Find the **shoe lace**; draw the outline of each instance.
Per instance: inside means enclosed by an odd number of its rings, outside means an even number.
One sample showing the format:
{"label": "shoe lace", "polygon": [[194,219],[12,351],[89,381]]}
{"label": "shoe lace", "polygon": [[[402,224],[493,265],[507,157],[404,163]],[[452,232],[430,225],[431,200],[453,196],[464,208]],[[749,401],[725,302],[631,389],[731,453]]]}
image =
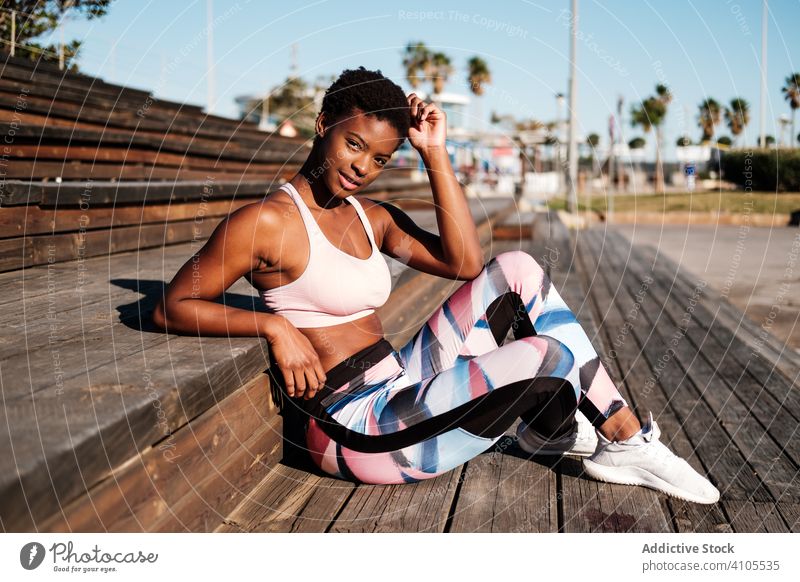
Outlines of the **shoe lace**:
{"label": "shoe lace", "polygon": [[664,444],[660,440],[659,438],[652,438],[648,440],[646,445],[643,450],[650,457],[657,461],[662,461],[673,460],[678,457]]}

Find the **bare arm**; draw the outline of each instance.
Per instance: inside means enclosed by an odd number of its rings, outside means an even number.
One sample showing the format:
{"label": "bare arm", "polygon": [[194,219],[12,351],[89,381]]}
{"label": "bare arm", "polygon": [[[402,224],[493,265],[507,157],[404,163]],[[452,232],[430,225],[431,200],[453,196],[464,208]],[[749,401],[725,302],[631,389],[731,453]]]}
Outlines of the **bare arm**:
{"label": "bare arm", "polygon": [[443,257],[448,264],[463,272],[466,277],[476,276],[483,266],[483,256],[478,233],[465,196],[452,168],[447,150],[443,147],[420,151],[431,185],[441,240]]}
{"label": "bare arm", "polygon": [[317,353],[307,338],[281,315],[259,312],[226,306],[213,301],[246,273],[256,268],[260,259],[253,245],[255,240],[266,240],[271,232],[280,232],[280,217],[256,204],[240,208],[220,223],[202,249],[185,263],[168,286],[153,315],[154,324],[168,331],[188,333],[195,335],[238,336],[253,336],[267,338],[271,352],[283,376],[288,395],[312,398],[326,378]]}
{"label": "bare arm", "polygon": [[455,175],[445,146],[446,120],[445,114],[433,103],[426,104],[412,92],[408,97],[410,114],[412,122],[409,131],[409,142],[420,154],[425,165],[431,186],[439,234],[430,233],[419,227],[400,209],[388,203],[381,205],[390,216],[384,217],[386,225],[381,250],[419,270],[439,276],[456,279],[474,279],[483,268],[483,254],[478,233],[465,196]]}
{"label": "bare arm", "polygon": [[273,332],[280,316],[227,306],[213,301],[245,274],[257,266],[259,259],[253,245],[259,230],[263,232],[269,225],[269,213],[259,211],[257,204],[238,209],[220,223],[204,246],[184,264],[167,287],[153,314],[154,325],[171,332],[208,336],[244,336],[267,337]]}

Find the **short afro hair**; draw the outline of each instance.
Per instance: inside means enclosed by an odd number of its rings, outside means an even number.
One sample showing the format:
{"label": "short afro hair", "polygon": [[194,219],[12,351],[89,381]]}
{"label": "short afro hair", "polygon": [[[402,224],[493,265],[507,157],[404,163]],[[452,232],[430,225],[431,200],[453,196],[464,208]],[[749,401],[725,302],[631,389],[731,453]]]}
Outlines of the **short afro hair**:
{"label": "short afro hair", "polygon": [[327,89],[322,102],[321,110],[329,124],[335,123],[344,117],[352,114],[355,109],[388,122],[398,131],[401,141],[408,137],[410,122],[407,96],[401,87],[383,75],[380,70],[373,71],[361,66],[357,69],[345,69],[335,82]]}

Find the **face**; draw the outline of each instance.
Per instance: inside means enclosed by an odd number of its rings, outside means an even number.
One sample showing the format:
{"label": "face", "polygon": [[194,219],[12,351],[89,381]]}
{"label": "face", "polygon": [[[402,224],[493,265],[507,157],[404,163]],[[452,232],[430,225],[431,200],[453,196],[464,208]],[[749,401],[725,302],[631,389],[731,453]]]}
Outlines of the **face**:
{"label": "face", "polygon": [[319,143],[322,178],[331,193],[341,197],[346,197],[362,190],[377,178],[395,151],[402,143],[399,133],[390,123],[359,111],[355,111],[329,126],[323,113],[317,118],[317,131],[322,137]]}

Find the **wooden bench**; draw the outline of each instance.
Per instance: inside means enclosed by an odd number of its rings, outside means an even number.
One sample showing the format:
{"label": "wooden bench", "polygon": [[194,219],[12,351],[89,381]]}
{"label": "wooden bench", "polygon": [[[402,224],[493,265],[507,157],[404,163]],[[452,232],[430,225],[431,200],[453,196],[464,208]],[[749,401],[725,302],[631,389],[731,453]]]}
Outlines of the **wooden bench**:
{"label": "wooden bench", "polygon": [[[248,491],[276,468],[282,456],[282,422],[273,403],[265,370],[269,364],[266,342],[257,338],[201,338],[166,334],[153,328],[148,317],[167,281],[200,245],[194,242],[41,266],[0,274],[0,302],[6,305],[1,347],[5,411],[0,436],[0,516],[5,531],[207,531],[218,526]],[[378,314],[387,322],[387,338],[408,335],[422,318],[423,305],[433,305],[452,281],[412,272],[393,260],[394,294]],[[484,245],[490,245],[492,224],[514,208],[508,199],[491,202],[471,201]],[[243,278],[217,301],[247,309],[264,309],[253,289]],[[407,210],[421,225],[435,230],[435,214],[430,210]],[[420,302],[408,303],[412,295]]]}

